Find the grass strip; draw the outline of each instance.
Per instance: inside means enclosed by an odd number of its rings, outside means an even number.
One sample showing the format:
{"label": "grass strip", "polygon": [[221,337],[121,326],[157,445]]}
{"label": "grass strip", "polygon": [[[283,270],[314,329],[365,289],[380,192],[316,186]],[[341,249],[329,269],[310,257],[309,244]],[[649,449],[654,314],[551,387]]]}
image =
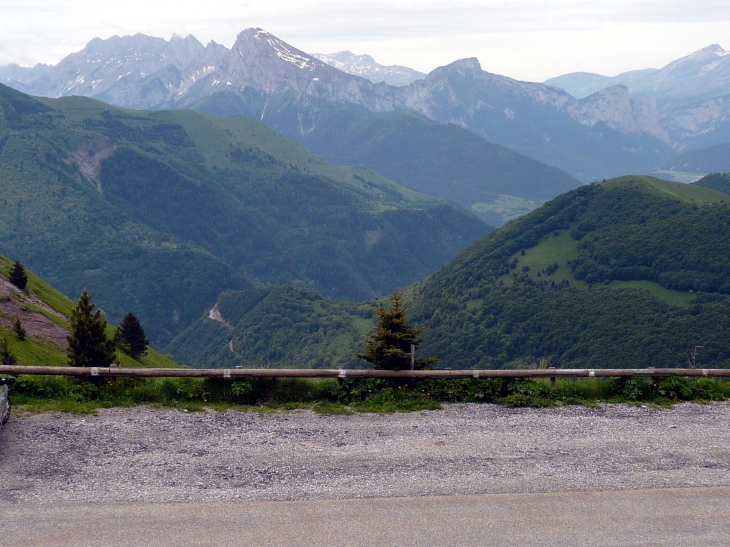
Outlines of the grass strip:
{"label": "grass strip", "polygon": [[347,379],[339,383],[331,379],[277,379],[271,378],[237,379],[161,378],[80,379],[62,376],[42,376],[20,375],[11,392],[17,410],[28,412],[56,411],[89,414],[100,408],[125,407],[143,404],[189,411],[201,411],[207,408],[222,411],[233,409],[262,412],[309,409],[324,415],[348,415],[354,412],[386,413],[441,409],[443,403],[493,403],[512,408],[526,407],[541,408],[570,405],[595,406],[600,403],[650,404],[663,407],[684,401],[706,402],[726,400],[730,395],[730,382],[718,379],[670,377],[652,381],[647,378],[592,378],[558,379],[554,388],[544,379],[481,379],[394,381],[379,379]]}

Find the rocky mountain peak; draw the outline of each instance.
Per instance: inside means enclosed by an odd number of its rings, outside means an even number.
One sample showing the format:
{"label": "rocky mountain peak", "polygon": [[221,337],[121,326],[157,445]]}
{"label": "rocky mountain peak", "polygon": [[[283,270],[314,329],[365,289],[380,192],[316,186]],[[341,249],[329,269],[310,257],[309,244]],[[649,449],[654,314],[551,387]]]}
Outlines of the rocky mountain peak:
{"label": "rocky mountain peak", "polygon": [[[328,55],[329,58],[342,62],[356,62],[364,64],[372,64],[376,63],[373,57],[369,55],[365,54],[359,55],[347,50],[339,52],[333,53]],[[316,56],[319,54],[313,54]]]}
{"label": "rocky mountain peak", "polygon": [[623,100],[628,100],[629,96],[629,90],[627,86],[622,84],[617,84],[607,87],[593,94],[584,100],[585,101],[592,98],[595,100],[595,98],[612,97],[619,97]]}
{"label": "rocky mountain peak", "polygon": [[190,35],[183,37],[174,34],[169,41],[168,46],[173,57],[172,62],[176,67],[182,69],[187,67],[193,60],[204,52],[205,48],[194,36]]}
{"label": "rocky mountain peak", "polygon": [[476,57],[457,60],[443,68],[450,68],[459,70],[476,71],[483,71],[480,63]]}
{"label": "rocky mountain peak", "polygon": [[674,61],[665,66],[656,73],[658,77],[666,78],[670,73],[679,71],[683,73],[686,71],[694,71],[701,67],[708,65],[716,66],[723,61],[722,57],[730,54],[717,44],[713,44]]}
{"label": "rocky mountain peak", "polygon": [[444,66],[439,67],[430,72],[425,79],[423,83],[430,82],[435,82],[444,79],[448,79],[457,74],[483,75],[488,73],[483,72],[480,64],[477,58],[467,58],[465,59],[458,60]]}
{"label": "rocky mountain peak", "polygon": [[[90,41],[83,50],[69,55],[55,66],[49,69],[45,75],[26,86],[23,90],[36,95],[55,97],[74,95],[98,97],[125,106],[139,106],[133,103],[117,102],[118,95],[108,95],[111,89],[120,85],[133,85],[158,72],[172,69],[178,71],[184,70],[207,49],[191,35],[184,38],[173,36],[169,41],[139,33],[132,36],[113,36],[107,39],[96,38]],[[140,106],[149,107],[150,103]]]}
{"label": "rocky mountain peak", "polygon": [[583,99],[569,103],[566,111],[575,119],[585,125],[593,126],[601,122],[624,133],[634,133],[645,132],[654,136],[665,142],[669,141],[667,133],[660,125],[656,109],[656,101],[652,98],[634,101],[630,98],[628,86],[617,84],[599,91]]}
{"label": "rocky mountain peak", "polygon": [[260,28],[250,28],[240,32],[231,50],[244,59],[262,62],[266,60],[285,62],[298,69],[311,71],[327,65],[304,52],[288,44],[264,30]]}
{"label": "rocky mountain peak", "polygon": [[14,63],[0,67],[0,83],[6,84],[12,87],[22,87],[23,84],[27,84],[47,74],[52,66],[39,63],[32,67],[23,67]]}
{"label": "rocky mountain peak", "polygon": [[312,56],[331,66],[349,74],[359,76],[367,79],[374,83],[382,82],[398,87],[407,85],[418,79],[424,78],[426,74],[407,67],[397,65],[387,66],[377,63],[372,56],[365,54],[359,55],[347,50],[329,54],[312,53]]}
{"label": "rocky mountain peak", "polygon": [[719,44],[712,44],[687,56],[682,59],[699,58],[711,58],[714,56],[718,56],[722,57],[730,53],[729,51],[725,51]]}

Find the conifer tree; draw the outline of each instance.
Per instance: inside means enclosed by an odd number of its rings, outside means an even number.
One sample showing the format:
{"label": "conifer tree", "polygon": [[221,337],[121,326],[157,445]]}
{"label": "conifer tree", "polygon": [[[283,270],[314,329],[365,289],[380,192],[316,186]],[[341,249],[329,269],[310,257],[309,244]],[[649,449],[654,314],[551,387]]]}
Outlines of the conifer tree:
{"label": "conifer tree", "polygon": [[[371,363],[374,369],[389,370],[404,370],[410,368],[411,356],[411,345],[418,347],[423,340],[417,336],[427,328],[410,326],[407,316],[407,309],[403,305],[403,292],[396,291],[391,297],[390,307],[386,308],[379,303],[375,313],[377,317],[373,332],[366,335],[366,345],[364,353],[356,353],[355,356]],[[435,362],[436,358],[415,358],[414,369],[421,369],[428,364]]]}
{"label": "conifer tree", "polygon": [[7,366],[13,366],[17,365],[17,360],[16,358],[9,349],[7,340],[3,337],[0,341],[0,365]]}
{"label": "conifer tree", "polygon": [[27,274],[24,267],[19,261],[15,261],[14,265],[10,272],[9,279],[12,284],[21,290],[25,288],[27,284],[28,280]]}
{"label": "conifer tree", "polygon": [[146,354],[149,341],[141,324],[136,316],[130,312],[124,318],[122,322],[118,327],[123,341],[128,345],[131,355],[135,357]]}
{"label": "conifer tree", "polygon": [[70,321],[72,333],[67,338],[69,346],[67,351],[69,366],[90,367],[107,367],[112,364],[116,355],[114,342],[106,337],[107,322],[103,314],[91,301],[91,297],[85,288],[73,310]]}
{"label": "conifer tree", "polygon": [[20,341],[24,341],[26,337],[26,332],[24,328],[23,328],[19,318],[16,318],[13,328],[14,331],[19,342]]}

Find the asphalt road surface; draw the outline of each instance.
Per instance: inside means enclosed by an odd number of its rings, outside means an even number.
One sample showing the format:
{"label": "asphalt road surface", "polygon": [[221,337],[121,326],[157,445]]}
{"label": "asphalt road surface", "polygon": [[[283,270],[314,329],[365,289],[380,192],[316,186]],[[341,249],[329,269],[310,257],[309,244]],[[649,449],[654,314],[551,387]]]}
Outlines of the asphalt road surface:
{"label": "asphalt road surface", "polygon": [[589,492],[339,500],[320,500],[279,502],[58,504],[49,506],[28,504],[0,505],[2,524],[0,543],[3,547],[210,546],[348,546],[352,545],[445,546],[579,546],[583,547],[670,546],[727,547],[730,543],[730,487]]}

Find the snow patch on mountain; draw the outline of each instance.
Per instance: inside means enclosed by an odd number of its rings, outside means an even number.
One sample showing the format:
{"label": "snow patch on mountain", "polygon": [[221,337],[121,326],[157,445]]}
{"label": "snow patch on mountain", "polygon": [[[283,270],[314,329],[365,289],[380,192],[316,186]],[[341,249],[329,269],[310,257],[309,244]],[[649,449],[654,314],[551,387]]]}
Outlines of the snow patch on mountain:
{"label": "snow patch on mountain", "polygon": [[397,65],[385,66],[378,63],[369,55],[357,55],[347,50],[335,53],[327,54],[314,53],[312,56],[327,64],[344,72],[365,78],[375,83],[382,82],[398,87],[407,85],[418,79],[424,78],[426,74],[407,67]]}
{"label": "snow patch on mountain", "polygon": [[277,56],[284,61],[292,63],[301,69],[306,69],[313,70],[317,67],[315,63],[311,62],[311,58],[304,57],[293,52],[287,48],[285,44],[277,39],[267,38],[267,41],[276,52]]}
{"label": "snow patch on mountain", "polygon": [[[311,131],[318,122],[317,102],[357,105],[376,112],[410,109],[436,120],[471,129],[478,112],[498,107],[510,123],[519,123],[525,117],[517,106],[521,101],[530,101],[568,114],[583,125],[594,126],[601,123],[625,133],[648,133],[665,141],[690,138],[693,125],[714,129],[717,124],[704,119],[706,115],[724,117],[726,110],[717,103],[708,104],[703,108],[684,109],[675,121],[663,117],[666,106],[652,99],[652,93],[630,94],[649,81],[678,94],[688,78],[698,80],[693,84],[712,98],[713,89],[730,86],[730,58],[720,46],[714,45],[674,62],[659,70],[636,71],[622,75],[621,87],[615,85],[615,79],[593,74],[580,74],[576,81],[583,87],[600,86],[598,93],[579,100],[561,89],[538,83],[524,82],[484,71],[476,58],[460,59],[427,75],[400,65],[385,66],[378,63],[369,55],[358,55],[348,51],[309,55],[259,28],[242,30],[231,49],[211,41],[206,47],[193,37],[164,39],[141,35],[94,39],[81,51],[70,55],[54,67],[40,67],[26,84],[18,79],[30,79],[31,69],[7,67],[7,78],[17,75],[14,87],[30,94],[54,97],[69,95],[90,96],[122,107],[146,109],[187,108],[205,101],[216,93],[242,94],[244,90],[260,95],[254,116],[264,116],[273,97],[292,92],[302,134]],[[505,102],[497,107],[492,92],[504,96]],[[664,128],[672,126],[669,137]]]}

